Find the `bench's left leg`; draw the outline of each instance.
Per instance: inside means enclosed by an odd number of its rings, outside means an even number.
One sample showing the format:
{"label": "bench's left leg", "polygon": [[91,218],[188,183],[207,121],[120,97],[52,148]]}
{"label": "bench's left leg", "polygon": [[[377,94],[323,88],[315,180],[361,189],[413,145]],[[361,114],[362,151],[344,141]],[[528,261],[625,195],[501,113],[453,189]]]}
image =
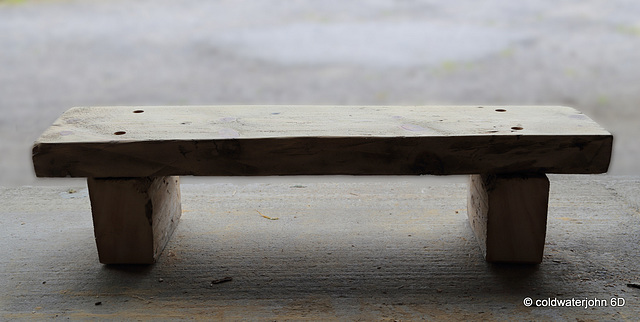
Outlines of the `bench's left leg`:
{"label": "bench's left leg", "polygon": [[178,223],[181,213],[179,177],[120,178],[88,178],[88,184],[94,225],[94,229],[100,262],[106,264],[149,264],[154,263],[166,245]]}
{"label": "bench's left leg", "polygon": [[488,262],[538,263],[542,261],[546,230],[549,189],[549,181],[545,174],[535,174],[531,175],[472,175],[470,179],[470,186],[468,200],[468,217],[477,239]]}

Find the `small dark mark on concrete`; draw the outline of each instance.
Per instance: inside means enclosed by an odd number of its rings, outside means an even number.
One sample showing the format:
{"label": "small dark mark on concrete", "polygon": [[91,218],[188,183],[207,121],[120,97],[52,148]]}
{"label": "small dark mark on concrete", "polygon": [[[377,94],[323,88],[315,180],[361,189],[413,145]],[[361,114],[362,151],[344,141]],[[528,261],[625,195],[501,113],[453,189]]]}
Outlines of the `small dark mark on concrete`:
{"label": "small dark mark on concrete", "polygon": [[158,281],[159,282],[161,283],[165,281],[161,278],[159,278]]}
{"label": "small dark mark on concrete", "polygon": [[96,302],[95,305],[95,306],[99,306],[102,305],[102,302],[98,301],[100,302]]}
{"label": "small dark mark on concrete", "polygon": [[224,277],[224,278],[211,281],[210,285],[212,286],[216,284],[219,284],[232,281],[234,279],[231,277]]}
{"label": "small dark mark on concrete", "polygon": [[627,286],[632,288],[636,288],[640,289],[640,284],[636,283],[628,283]]}

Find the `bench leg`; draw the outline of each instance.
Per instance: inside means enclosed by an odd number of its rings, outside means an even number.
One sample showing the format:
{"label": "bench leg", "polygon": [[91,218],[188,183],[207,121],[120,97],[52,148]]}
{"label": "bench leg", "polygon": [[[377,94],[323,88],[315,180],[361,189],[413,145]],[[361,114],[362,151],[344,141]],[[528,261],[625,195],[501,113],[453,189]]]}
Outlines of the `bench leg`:
{"label": "bench leg", "polygon": [[487,262],[540,263],[542,259],[545,240],[549,190],[549,179],[543,174],[531,175],[472,175],[470,179],[470,186],[468,200],[468,218]]}
{"label": "bench leg", "polygon": [[88,184],[94,225],[94,229],[100,262],[106,264],[149,264],[154,263],[166,245],[178,223],[181,213],[179,176],[165,177],[129,178],[88,178]]}

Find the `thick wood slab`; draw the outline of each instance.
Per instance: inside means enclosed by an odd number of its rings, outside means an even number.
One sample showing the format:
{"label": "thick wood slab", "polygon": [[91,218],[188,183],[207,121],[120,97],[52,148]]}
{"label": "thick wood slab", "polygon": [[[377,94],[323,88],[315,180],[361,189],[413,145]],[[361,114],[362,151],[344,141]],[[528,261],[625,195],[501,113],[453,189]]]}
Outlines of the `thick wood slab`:
{"label": "thick wood slab", "polygon": [[538,263],[542,261],[545,241],[549,192],[549,179],[543,174],[525,176],[483,175],[470,175],[468,202],[468,215],[469,221],[487,261],[492,262],[531,263]]}
{"label": "thick wood slab", "polygon": [[531,172],[554,173],[602,173],[607,171],[612,150],[612,135],[583,114],[571,108],[540,106],[522,107],[432,106],[383,107],[377,106],[192,106],[188,107],[85,107],[69,109],[33,145],[33,159],[36,175],[42,177],[130,177],[180,175],[226,176],[241,175],[321,175],[325,174],[376,175],[462,174]]}
{"label": "thick wood slab", "polygon": [[181,211],[179,177],[158,177],[156,178],[106,179],[89,178],[88,182],[94,225],[94,229],[100,262],[106,264],[153,264],[161,253],[176,227],[181,216]]}

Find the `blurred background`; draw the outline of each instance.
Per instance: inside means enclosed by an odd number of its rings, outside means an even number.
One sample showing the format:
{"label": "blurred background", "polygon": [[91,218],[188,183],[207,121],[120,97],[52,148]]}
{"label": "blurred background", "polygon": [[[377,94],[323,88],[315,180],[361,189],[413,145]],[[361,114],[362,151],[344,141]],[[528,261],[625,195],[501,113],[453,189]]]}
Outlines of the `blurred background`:
{"label": "blurred background", "polygon": [[640,2],[634,0],[494,1],[438,1],[398,0],[351,1],[273,0],[179,0],[0,0],[0,186],[44,184],[48,181],[34,178],[31,161],[31,143],[63,112],[72,106],[106,105],[320,104],[395,105],[467,104],[478,105],[567,105],[580,109],[615,135],[614,156],[609,175],[640,175],[639,115],[640,89]]}

